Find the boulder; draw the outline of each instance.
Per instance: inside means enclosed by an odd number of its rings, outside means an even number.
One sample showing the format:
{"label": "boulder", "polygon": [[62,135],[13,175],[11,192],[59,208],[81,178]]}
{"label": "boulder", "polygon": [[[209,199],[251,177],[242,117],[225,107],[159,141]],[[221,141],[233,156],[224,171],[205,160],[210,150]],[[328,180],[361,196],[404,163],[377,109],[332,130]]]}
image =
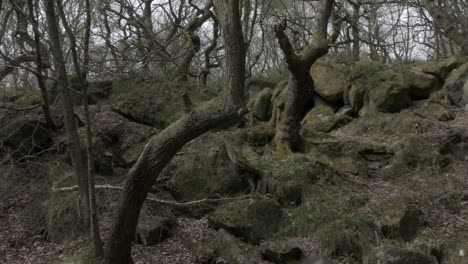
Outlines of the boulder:
{"label": "boulder", "polygon": [[6,121],[0,128],[0,144],[13,150],[15,155],[23,155],[34,154],[48,147],[53,140],[51,131],[40,121],[34,118],[30,118],[21,115],[13,119]]}
{"label": "boulder", "polygon": [[451,72],[465,63],[468,62],[468,57],[461,55],[453,55],[448,58],[442,61],[436,61],[420,62],[415,64],[414,66],[420,69],[425,73],[435,76],[442,80],[446,79]]}
{"label": "boulder", "polygon": [[230,195],[241,192],[245,192],[249,190],[249,184],[246,178],[242,177],[242,173],[237,170],[229,158],[223,141],[218,135],[210,133],[197,139],[190,144],[186,145],[179,155],[174,158],[163,173],[163,178],[169,179],[167,184],[175,198],[181,200],[194,200],[212,197],[222,195]]}
{"label": "boulder", "polygon": [[270,242],[265,242],[261,244],[260,249],[261,254],[263,259],[267,260],[276,264],[284,264],[299,260],[302,255],[302,250],[295,244],[289,241],[268,241]]}
{"label": "boulder", "polygon": [[140,244],[147,246],[157,244],[162,242],[169,237],[171,233],[174,226],[173,220],[167,217],[155,216],[148,215],[140,217],[137,227],[135,235],[135,241]]}
{"label": "boulder", "polygon": [[428,98],[431,94],[433,92],[441,89],[443,84],[440,78],[431,74],[425,73],[423,69],[416,67],[411,67],[405,72],[410,88],[410,94],[411,98],[418,100],[419,99],[424,99]]}
{"label": "boulder", "polygon": [[352,121],[352,118],[346,115],[340,115],[335,113],[332,108],[322,105],[318,105],[306,114],[302,121],[301,132],[302,135],[307,136],[310,131],[317,132],[322,132],[327,133],[334,129],[344,125]]}
{"label": "boulder", "polygon": [[409,95],[409,90],[407,85],[399,82],[389,81],[385,81],[376,86],[367,93],[367,101],[365,101],[363,109],[360,110],[360,116],[369,111],[376,111],[392,113],[397,112],[411,105],[411,101]]}
{"label": "boulder", "polygon": [[360,117],[369,112],[397,112],[411,105],[410,94],[410,87],[400,69],[392,68],[378,62],[372,61],[363,61],[355,64],[351,70],[350,76],[351,86],[346,98],[344,102],[352,107],[355,112],[359,112]]}
{"label": "boulder", "polygon": [[196,263],[218,263],[241,264],[251,264],[258,263],[257,261],[256,252],[253,246],[250,245],[243,242],[225,230],[221,228],[216,234],[213,239],[206,245],[204,250]]}
{"label": "boulder", "polygon": [[208,215],[208,219],[215,229],[225,229],[237,237],[245,241],[256,243],[271,236],[277,231],[281,217],[281,207],[276,201],[270,198],[264,198],[262,199],[251,199],[231,202],[220,207]]}
{"label": "boulder", "polygon": [[442,104],[434,103],[430,103],[423,107],[422,111],[424,115],[430,118],[435,120],[444,122],[453,120],[455,118],[454,114],[443,105]]}
{"label": "boulder", "polygon": [[438,264],[436,257],[417,252],[395,247],[385,245],[380,247],[375,250],[375,254],[378,262],[375,263],[388,264]]}
{"label": "boulder", "polygon": [[272,89],[270,88],[266,88],[259,92],[254,101],[253,104],[251,112],[253,116],[257,119],[261,121],[267,121],[270,119],[271,115],[271,107]]}
{"label": "boulder", "polygon": [[311,69],[311,75],[314,81],[315,87],[315,92],[321,96],[321,97],[330,102],[341,101],[343,100],[343,93],[348,85],[347,70],[345,66],[343,65],[333,63],[323,62],[319,61],[314,64]]}
{"label": "boulder", "polygon": [[447,80],[443,88],[446,92],[448,97],[452,104],[464,108],[468,105],[468,62],[456,70],[452,72],[452,73]]}
{"label": "boulder", "polygon": [[407,242],[413,240],[416,236],[423,223],[423,212],[417,208],[413,206],[408,206],[399,222],[399,234],[402,239]]}

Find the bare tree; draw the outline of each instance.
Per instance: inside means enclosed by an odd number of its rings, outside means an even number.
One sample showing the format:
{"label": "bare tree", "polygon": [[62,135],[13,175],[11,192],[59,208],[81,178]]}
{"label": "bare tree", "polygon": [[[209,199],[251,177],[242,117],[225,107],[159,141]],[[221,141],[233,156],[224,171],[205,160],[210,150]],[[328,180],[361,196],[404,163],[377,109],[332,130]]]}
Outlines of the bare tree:
{"label": "bare tree", "polygon": [[333,10],[334,0],[320,0],[315,20],[314,34],[311,43],[306,46],[301,53],[297,54],[285,32],[287,24],[285,19],[281,24],[276,25],[275,29],[275,33],[282,51],[283,51],[289,72],[289,78],[287,88],[287,96],[284,108],[281,114],[278,124],[276,124],[276,133],[274,142],[278,154],[282,156],[286,155],[296,148],[300,138],[299,134],[301,121],[303,116],[307,101],[311,98],[314,88],[314,84],[309,72],[313,64],[320,58],[328,53],[329,46],[328,33],[327,31],[329,19]]}
{"label": "bare tree", "polygon": [[439,28],[447,37],[458,45],[461,54],[468,55],[468,38],[466,37],[468,33],[467,19],[468,13],[467,2],[464,0],[439,1],[437,5],[435,0],[423,0],[424,7],[430,14]]}

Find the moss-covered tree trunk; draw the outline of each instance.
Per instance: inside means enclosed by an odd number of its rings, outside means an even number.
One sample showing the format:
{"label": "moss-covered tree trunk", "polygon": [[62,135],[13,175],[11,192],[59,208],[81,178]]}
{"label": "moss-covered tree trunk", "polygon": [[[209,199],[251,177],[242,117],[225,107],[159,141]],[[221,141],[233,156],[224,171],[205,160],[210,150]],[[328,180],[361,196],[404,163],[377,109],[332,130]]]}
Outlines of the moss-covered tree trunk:
{"label": "moss-covered tree trunk", "polygon": [[138,160],[129,173],[118,209],[106,247],[106,263],[132,263],[131,254],[131,246],[135,233],[140,211],[149,191],[161,172],[179,150],[189,141],[212,129],[219,127],[237,123],[245,112],[244,97],[245,52],[240,21],[239,6],[239,0],[217,0],[216,4],[217,12],[225,38],[226,87],[219,97],[198,107],[149,140]]}
{"label": "moss-covered tree trunk", "polygon": [[284,109],[276,126],[276,133],[274,142],[277,153],[281,156],[286,156],[294,150],[299,142],[300,137],[299,133],[300,129],[300,123],[304,114],[306,104],[313,94],[313,82],[310,76],[309,71],[312,66],[318,59],[327,54],[328,48],[327,26],[334,4],[334,0],[320,0],[316,16],[314,34],[312,41],[300,54],[296,54],[285,32],[287,25],[285,19],[282,23],[275,26],[275,34],[285,57],[289,72],[289,79],[287,87],[287,95]]}

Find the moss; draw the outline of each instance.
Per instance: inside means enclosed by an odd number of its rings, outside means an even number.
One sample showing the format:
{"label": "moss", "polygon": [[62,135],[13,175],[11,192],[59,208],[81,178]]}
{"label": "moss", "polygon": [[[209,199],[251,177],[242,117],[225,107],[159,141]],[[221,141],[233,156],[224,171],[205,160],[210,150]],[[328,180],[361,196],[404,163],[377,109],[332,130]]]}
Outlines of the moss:
{"label": "moss", "polygon": [[336,128],[344,125],[352,121],[351,117],[344,115],[335,114],[334,110],[330,107],[323,105],[318,105],[311,110],[307,114],[302,121],[301,131],[301,135],[306,137],[310,136],[311,132],[323,132],[327,133]]}
{"label": "moss", "polygon": [[60,193],[52,194],[47,200],[42,203],[43,207],[46,227],[47,233],[47,237],[53,242],[60,242],[75,240],[78,236],[83,235],[86,229],[83,222],[81,220],[78,205],[78,201],[79,197],[78,192],[74,192],[70,193]]}
{"label": "moss", "polygon": [[456,105],[460,107],[465,107],[468,103],[468,85],[467,87],[468,79],[468,62],[453,72],[447,80],[443,88],[447,94],[451,102]]}
{"label": "moss", "polygon": [[322,249],[329,253],[333,258],[348,257],[358,260],[361,260],[363,255],[370,245],[375,236],[375,231],[377,230],[376,225],[364,219],[357,219],[349,217],[344,217],[333,222],[320,231],[319,237]]}
{"label": "moss", "polygon": [[315,63],[311,69],[311,75],[314,81],[315,91],[322,97],[327,100],[332,101],[341,101],[343,97],[343,93],[346,88],[348,84],[347,75],[347,68],[343,65],[324,62],[319,61]]}

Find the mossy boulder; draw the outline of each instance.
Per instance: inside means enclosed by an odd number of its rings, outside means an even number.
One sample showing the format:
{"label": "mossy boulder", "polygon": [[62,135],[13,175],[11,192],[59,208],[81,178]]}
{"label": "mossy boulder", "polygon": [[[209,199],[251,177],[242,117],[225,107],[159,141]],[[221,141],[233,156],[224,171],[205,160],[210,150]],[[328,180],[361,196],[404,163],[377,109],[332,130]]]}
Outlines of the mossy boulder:
{"label": "mossy boulder", "polygon": [[135,241],[140,244],[148,246],[154,245],[162,242],[170,236],[175,225],[173,220],[171,218],[159,216],[143,215],[139,219],[135,235]]}
{"label": "mossy boulder", "polygon": [[212,134],[208,134],[188,145],[182,150],[182,154],[175,158],[164,172],[164,177],[169,178],[168,184],[170,187],[175,198],[182,200],[193,200],[205,198],[215,195],[227,195],[247,191],[249,188],[249,184],[239,171],[236,170],[228,156],[224,143],[220,138]]}
{"label": "mossy boulder", "polygon": [[442,80],[437,76],[432,75],[424,72],[424,70],[420,68],[416,67],[411,67],[405,72],[405,76],[410,87],[410,97],[417,100],[421,99],[425,99],[429,97],[433,92],[441,89],[443,84]]}
{"label": "mossy boulder", "polygon": [[8,147],[18,155],[23,155],[34,154],[42,150],[50,145],[52,141],[52,134],[48,128],[41,122],[37,120],[28,118],[24,116],[19,116],[6,122],[0,129],[0,141],[2,145]]}
{"label": "mossy boulder", "polygon": [[323,98],[328,101],[334,102],[343,100],[343,93],[347,87],[348,84],[347,71],[346,67],[343,65],[333,63],[329,63],[320,61],[315,63],[311,69],[310,73],[314,81],[315,87],[315,92]]}
{"label": "mossy boulder", "polygon": [[264,89],[258,93],[253,103],[253,105],[251,111],[252,116],[261,121],[267,121],[270,119],[271,115],[271,107],[272,89],[270,88],[266,88]]}
{"label": "mossy boulder", "polygon": [[465,63],[468,62],[468,56],[460,55],[453,55],[448,58],[444,60],[440,61],[436,61],[418,62],[413,65],[419,68],[424,72],[438,77],[443,80],[446,79],[451,72]]}
{"label": "mossy boulder", "polygon": [[407,85],[399,82],[385,81],[371,90],[367,93],[367,101],[364,106],[364,113],[374,110],[391,113],[398,112],[403,109],[411,105],[411,101],[409,95],[409,89]]}
{"label": "mossy boulder", "polygon": [[368,112],[380,111],[381,112],[397,112],[411,105],[410,94],[410,87],[400,69],[392,68],[377,62],[371,61],[362,61],[354,65],[350,72],[351,86],[348,96],[345,100],[356,112],[358,111],[361,116]]}
{"label": "mossy boulder", "polygon": [[274,200],[270,198],[264,198],[260,199],[250,199],[232,202],[224,205],[218,208],[207,216],[211,224],[217,229],[225,229],[237,237],[245,241],[257,243],[273,235],[277,230],[279,226],[281,218],[281,209],[279,204]]}
{"label": "mossy boulder", "polygon": [[438,264],[436,257],[428,255],[418,252],[396,247],[384,245],[374,250],[375,258],[372,263],[393,264]]}
{"label": "mossy boulder", "polygon": [[276,264],[283,264],[290,263],[296,261],[300,259],[302,255],[302,251],[297,244],[290,241],[269,241],[261,244],[260,251],[263,259],[270,261]]}
{"label": "mossy boulder", "polygon": [[349,257],[359,261],[362,260],[363,256],[368,249],[374,239],[376,230],[376,226],[372,223],[364,219],[356,219],[349,217],[344,217],[329,224],[319,231],[319,237],[322,249],[326,252],[333,258]]}
{"label": "mossy boulder", "polygon": [[215,234],[214,238],[205,245],[201,255],[198,259],[197,263],[218,263],[241,264],[252,264],[257,263],[256,251],[253,246],[243,242],[225,230],[221,229]]}
{"label": "mossy boulder", "polygon": [[334,129],[344,125],[352,121],[352,118],[346,115],[335,114],[334,110],[330,107],[323,105],[318,105],[306,114],[302,121],[301,132],[302,136],[308,136],[310,131],[317,132],[323,132],[327,133]]}
{"label": "mossy boulder", "polygon": [[461,65],[461,67],[454,71],[446,81],[444,88],[447,94],[450,101],[455,105],[463,108],[468,105],[468,63]]}
{"label": "mossy boulder", "polygon": [[424,115],[430,118],[435,120],[444,122],[454,120],[455,116],[447,107],[441,104],[435,103],[428,103],[427,105],[423,107],[422,112]]}

